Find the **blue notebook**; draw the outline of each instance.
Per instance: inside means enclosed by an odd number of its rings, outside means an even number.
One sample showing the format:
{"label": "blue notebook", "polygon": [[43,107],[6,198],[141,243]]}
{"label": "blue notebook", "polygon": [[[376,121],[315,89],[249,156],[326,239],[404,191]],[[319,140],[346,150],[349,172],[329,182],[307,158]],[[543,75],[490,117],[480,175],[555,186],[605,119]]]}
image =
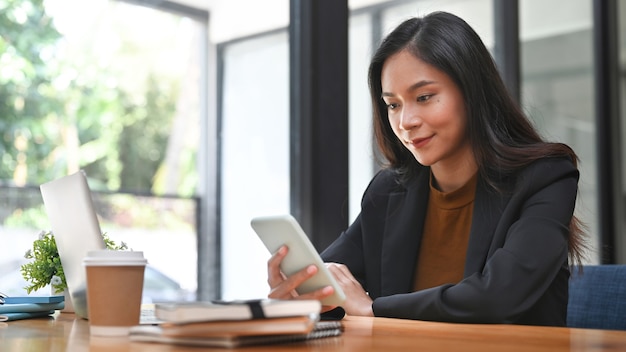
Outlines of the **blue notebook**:
{"label": "blue notebook", "polygon": [[5,313],[0,313],[0,322],[9,321],[19,320],[24,319],[35,318],[48,316],[54,313],[56,310],[49,310],[51,311],[35,312],[27,312]]}
{"label": "blue notebook", "polygon": [[63,309],[65,306],[64,300],[59,302],[49,303],[5,303],[0,306],[0,314],[4,316],[4,313],[29,313],[46,312]]}
{"label": "blue notebook", "polygon": [[17,297],[4,297],[4,304],[0,304],[0,322],[42,317],[52,314],[57,310],[65,308],[64,296],[19,296]]}
{"label": "blue notebook", "polygon": [[55,296],[16,296],[12,297],[10,296],[4,298],[4,304],[10,304],[33,303],[55,303],[64,302],[64,295],[57,295]]}

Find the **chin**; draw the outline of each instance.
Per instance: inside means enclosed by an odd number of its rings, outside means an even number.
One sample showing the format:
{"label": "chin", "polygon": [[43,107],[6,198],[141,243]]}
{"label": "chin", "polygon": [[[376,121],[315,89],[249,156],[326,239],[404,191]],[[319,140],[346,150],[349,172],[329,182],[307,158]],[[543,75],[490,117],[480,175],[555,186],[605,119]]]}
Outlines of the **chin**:
{"label": "chin", "polygon": [[415,160],[421,165],[424,166],[429,167],[433,165],[434,163],[433,161],[425,158],[421,158],[417,156],[414,155]]}

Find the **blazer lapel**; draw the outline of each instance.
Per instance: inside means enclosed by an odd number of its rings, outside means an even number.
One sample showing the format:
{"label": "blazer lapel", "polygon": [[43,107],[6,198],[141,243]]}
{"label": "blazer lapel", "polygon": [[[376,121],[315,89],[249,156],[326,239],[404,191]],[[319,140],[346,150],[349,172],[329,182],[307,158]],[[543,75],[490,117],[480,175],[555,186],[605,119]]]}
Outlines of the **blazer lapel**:
{"label": "blazer lapel", "polygon": [[428,198],[429,189],[428,185],[429,179],[429,169],[423,169],[413,183],[403,192],[394,193],[389,196],[389,201],[387,210],[382,248],[381,273],[389,273],[381,278],[381,291],[383,296],[398,293],[410,292],[418,252],[421,239]]}
{"label": "blazer lapel", "polygon": [[466,256],[466,260],[464,274],[464,278],[476,272],[481,272],[485,264],[489,249],[498,223],[501,216],[508,197],[489,191],[486,184],[479,179],[477,186],[469,241]]}

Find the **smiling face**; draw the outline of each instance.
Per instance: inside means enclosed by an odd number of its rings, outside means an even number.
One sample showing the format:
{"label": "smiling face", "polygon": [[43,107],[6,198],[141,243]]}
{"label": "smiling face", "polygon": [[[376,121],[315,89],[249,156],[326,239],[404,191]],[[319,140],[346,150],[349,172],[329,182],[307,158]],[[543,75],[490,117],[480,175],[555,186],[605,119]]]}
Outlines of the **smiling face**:
{"label": "smiling face", "polygon": [[405,49],[388,58],[383,65],[381,75],[382,98],[387,106],[389,122],[395,134],[420,164],[431,167],[436,176],[436,170],[451,172],[460,166],[474,163],[473,153],[466,132],[467,120],[463,96],[460,90],[453,80],[443,72],[419,59]]}

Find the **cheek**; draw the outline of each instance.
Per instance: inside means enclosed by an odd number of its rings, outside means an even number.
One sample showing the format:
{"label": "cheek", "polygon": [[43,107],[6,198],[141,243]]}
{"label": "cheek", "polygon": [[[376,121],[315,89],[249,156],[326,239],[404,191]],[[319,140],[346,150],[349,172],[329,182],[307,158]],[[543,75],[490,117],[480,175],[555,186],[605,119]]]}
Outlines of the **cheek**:
{"label": "cheek", "polygon": [[399,126],[398,119],[397,119],[393,117],[389,116],[387,121],[393,132],[397,137],[399,134]]}
{"label": "cheek", "polygon": [[466,126],[466,117],[464,111],[460,110],[457,106],[453,104],[449,104],[441,103],[433,110],[432,118],[430,122],[435,127],[443,128],[448,129],[453,133],[458,133],[460,129],[460,131],[464,131]]}
{"label": "cheek", "polygon": [[464,143],[468,139],[467,134],[467,120],[464,114],[455,114],[455,118],[450,125],[450,129],[453,135],[452,137],[460,143]]}
{"label": "cheek", "polygon": [[391,125],[391,129],[398,140],[403,141],[402,134],[400,130],[400,124],[395,120],[390,119],[389,122],[390,127]]}

